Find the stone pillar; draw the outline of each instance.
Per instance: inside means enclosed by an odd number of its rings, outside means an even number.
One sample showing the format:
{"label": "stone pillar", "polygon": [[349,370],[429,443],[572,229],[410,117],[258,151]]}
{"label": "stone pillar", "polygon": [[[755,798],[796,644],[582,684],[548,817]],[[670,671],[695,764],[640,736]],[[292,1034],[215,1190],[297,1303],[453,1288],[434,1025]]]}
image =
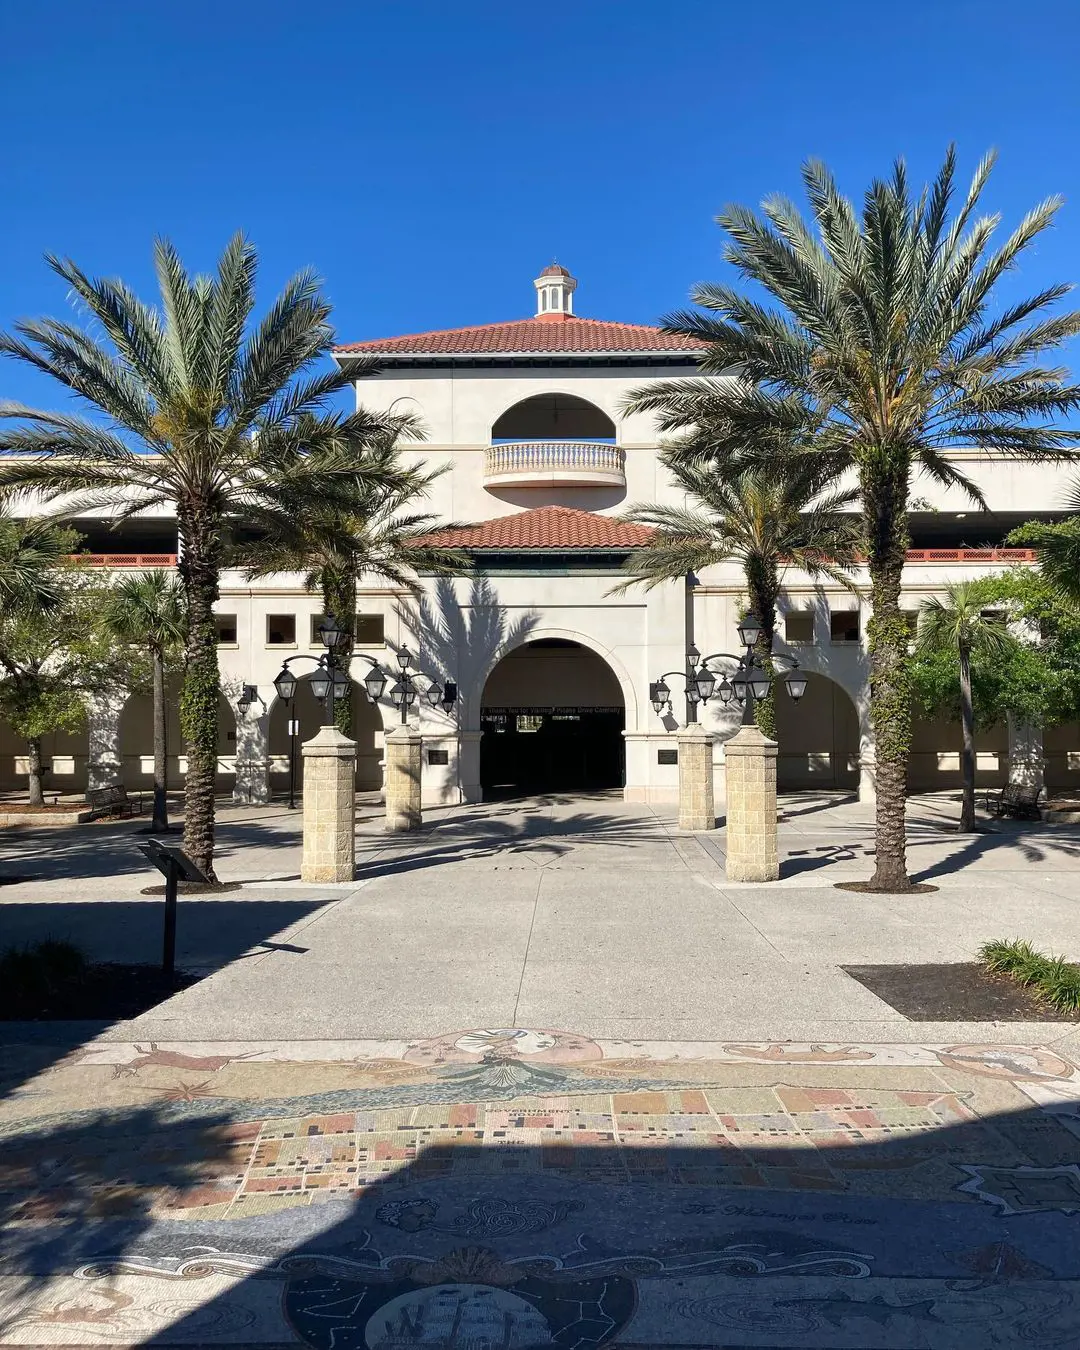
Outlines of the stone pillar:
{"label": "stone pillar", "polygon": [[88,707],[88,737],[87,786],[88,790],[112,786],[122,782],[122,759],[120,743],[120,719],[126,699],[119,696],[111,697],[105,696],[93,700]]}
{"label": "stone pillar", "polygon": [[422,737],[419,731],[406,725],[397,727],[385,736],[386,764],[386,830],[390,832],[404,832],[418,829],[422,823],[421,795],[422,759]]}
{"label": "stone pillar", "polygon": [[465,803],[477,803],[483,798],[480,783],[480,756],[481,732],[461,730],[458,737],[458,765],[460,800]]}
{"label": "stone pillar", "polygon": [[264,711],[261,716],[257,707],[253,706],[246,714],[238,712],[236,724],[234,803],[243,805],[264,804],[270,800],[269,767],[269,714]]}
{"label": "stone pillar", "polygon": [[679,778],[679,806],[678,825],[680,829],[691,831],[704,831],[716,829],[714,797],[713,738],[700,724],[689,724],[678,734]]}
{"label": "stone pillar", "polygon": [[1010,713],[1007,717],[1008,733],[1008,780],[1010,784],[1034,787],[1041,789],[1045,786],[1043,740],[1042,727],[1033,724],[1021,722]]}
{"label": "stone pillar", "polygon": [[760,882],[775,880],[779,877],[777,837],[777,800],[776,795],[777,743],[768,739],[755,725],[744,726],[725,745],[727,790],[726,807],[726,875],[728,880]]}
{"label": "stone pillar", "polygon": [[301,747],[304,767],[302,881],[310,883],[351,882],[355,876],[355,797],[356,743],[332,726],[323,726],[313,738]]}
{"label": "stone pillar", "polygon": [[871,804],[876,803],[876,748],[874,734],[869,722],[868,706],[860,710],[860,739],[858,799],[860,803]]}

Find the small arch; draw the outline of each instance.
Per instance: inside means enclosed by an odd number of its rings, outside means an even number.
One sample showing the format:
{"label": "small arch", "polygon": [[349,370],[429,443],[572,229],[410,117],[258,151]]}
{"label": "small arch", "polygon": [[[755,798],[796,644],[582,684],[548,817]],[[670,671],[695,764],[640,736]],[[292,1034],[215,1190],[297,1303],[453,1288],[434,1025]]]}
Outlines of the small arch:
{"label": "small arch", "polygon": [[[311,673],[300,676],[298,671],[297,691],[290,707],[277,697],[270,703],[268,721],[268,741],[272,790],[276,792],[287,790],[289,779],[290,741],[288,725],[290,718],[299,723],[295,744],[295,780],[297,793],[301,791],[303,772],[300,746],[317,733],[324,723],[323,704],[313,696],[310,685]],[[357,791],[379,791],[383,785],[384,727],[381,705],[374,705],[355,679],[351,685],[352,734],[357,743],[356,784]]]}
{"label": "small arch", "polygon": [[825,788],[856,791],[859,784],[860,731],[858,710],[846,690],[836,681],[820,673],[804,670],[807,680],[806,692],[797,704],[784,690],[782,678],[776,682],[775,699],[778,749],[777,766],[777,788],[783,792]]}
{"label": "small arch", "polygon": [[616,427],[611,418],[595,404],[574,394],[551,392],[532,396],[514,404],[503,412],[493,425],[491,431],[491,442],[523,440],[590,440],[615,443]]}

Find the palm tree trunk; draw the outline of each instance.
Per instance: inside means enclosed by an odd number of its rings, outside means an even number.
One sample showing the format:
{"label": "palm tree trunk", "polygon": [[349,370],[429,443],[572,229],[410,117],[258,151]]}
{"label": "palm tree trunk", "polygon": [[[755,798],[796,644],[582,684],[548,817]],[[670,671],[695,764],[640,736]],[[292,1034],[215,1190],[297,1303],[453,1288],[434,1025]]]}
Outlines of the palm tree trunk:
{"label": "palm tree trunk", "polygon": [[43,805],[42,739],[38,737],[29,737],[27,742],[28,750],[28,801],[30,805]]}
{"label": "palm tree trunk", "polygon": [[909,467],[906,458],[886,471],[864,474],[862,492],[869,537],[869,568],[873,611],[868,630],[870,673],[870,720],[874,732],[876,773],[875,870],[870,886],[877,891],[902,892],[911,888],[907,873],[905,822],[907,772],[911,738],[912,704],[908,653],[909,631],[900,609],[901,581],[908,539],[906,508]]}
{"label": "palm tree trunk", "polygon": [[[775,669],[772,657],[776,623],[776,609],[779,593],[778,571],[775,564],[755,560],[747,563],[746,574],[751,612],[761,626],[761,634],[755,649],[756,659],[763,668],[771,672]],[[755,722],[762,733],[770,739],[776,740],[776,718],[775,689],[771,688],[768,696],[755,704]]]}
{"label": "palm tree trunk", "polygon": [[[349,672],[355,639],[356,623],[356,596],[357,578],[354,569],[347,564],[339,568],[323,568],[323,599],[325,613],[333,615],[347,636],[346,644],[336,659],[340,669]],[[352,736],[352,698],[350,689],[350,697],[335,702],[335,725],[345,735]]]}
{"label": "palm tree trunk", "polygon": [[975,828],[975,766],[974,721],[970,667],[970,653],[966,645],[961,645],[959,651],[962,732],[963,736],[962,761],[962,802],[960,828],[961,832],[972,832]]}
{"label": "palm tree trunk", "polygon": [[165,832],[169,827],[167,809],[167,761],[165,688],[163,654],[155,647],[152,651],[153,685],[153,745],[154,765],[152,830]]}
{"label": "palm tree trunk", "polygon": [[218,728],[218,706],[220,689],[216,629],[212,607],[218,596],[220,560],[219,523],[207,512],[197,508],[178,511],[181,546],[179,569],[186,593],[188,628],[185,647],[186,667],[181,700],[181,718],[188,762],[185,789],[184,850],[211,881],[216,879],[213,869]]}

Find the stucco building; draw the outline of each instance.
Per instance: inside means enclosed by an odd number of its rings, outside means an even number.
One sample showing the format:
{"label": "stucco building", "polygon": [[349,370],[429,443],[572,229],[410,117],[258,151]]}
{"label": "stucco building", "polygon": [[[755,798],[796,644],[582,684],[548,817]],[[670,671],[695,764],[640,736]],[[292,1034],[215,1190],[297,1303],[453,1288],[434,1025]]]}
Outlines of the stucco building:
{"label": "stucco building", "polygon": [[[672,800],[677,789],[676,720],[653,712],[648,686],[663,673],[681,670],[691,641],[703,653],[733,650],[744,585],[737,564],[721,565],[684,582],[614,594],[627,553],[644,543],[648,532],[617,517],[631,503],[681,500],[658,463],[653,419],[623,411],[628,394],[651,380],[694,374],[697,353],[682,340],[652,328],[575,315],[577,281],[554,263],[534,279],[534,315],[520,320],[345,344],[334,355],[345,370],[357,369],[357,399],[372,409],[417,412],[427,436],[405,453],[444,467],[427,504],[454,527],[443,537],[470,552],[476,568],[467,578],[425,578],[422,600],[375,581],[361,581],[353,694],[360,790],[380,788],[383,734],[399,717],[387,700],[373,706],[359,685],[374,660],[393,671],[396,652],[406,645],[433,678],[456,680],[459,700],[449,713],[420,704],[410,714],[424,732],[423,795],[428,804],[531,791],[621,788],[629,800]],[[294,574],[253,581],[229,571],[217,606],[223,686],[220,704],[220,785],[242,801],[262,801],[288,784],[290,715],[298,720],[301,741],[316,731],[320,712],[304,681],[291,711],[278,701],[273,682],[285,656],[318,649],[319,601]],[[785,576],[780,637],[811,677],[801,705],[779,699],[780,787],[837,787],[873,797],[874,745],[867,712],[864,597],[792,570]],[[1011,527],[1034,516],[1052,517],[1068,471],[1054,465],[1027,465],[972,450],[953,455],[980,487],[992,509],[978,513],[960,493],[918,479],[903,603],[911,609],[952,581],[1031,559],[999,544]],[[121,780],[133,789],[150,785],[150,701],[134,696],[122,706],[94,707],[87,734],[57,737],[45,746],[54,789],[71,790]],[[978,779],[987,786],[1044,772],[1050,788],[1080,782],[1080,735],[1076,726],[1046,729],[1045,742],[1029,728],[1003,725],[979,735]],[[104,520],[85,520],[87,547],[108,566],[142,566],[175,562],[176,523],[160,512],[126,523],[118,535]],[[918,791],[959,783],[959,726],[918,722],[909,782]],[[723,741],[737,726],[738,710],[709,703],[700,718],[715,737],[716,795],[723,797]],[[23,748],[0,726],[0,785],[24,783]],[[171,781],[178,786],[185,768],[175,706],[170,727]],[[243,715],[235,705],[244,685],[255,685],[259,697]],[[379,358],[378,374],[360,374],[371,356]],[[673,680],[676,719],[681,716],[680,684]]]}

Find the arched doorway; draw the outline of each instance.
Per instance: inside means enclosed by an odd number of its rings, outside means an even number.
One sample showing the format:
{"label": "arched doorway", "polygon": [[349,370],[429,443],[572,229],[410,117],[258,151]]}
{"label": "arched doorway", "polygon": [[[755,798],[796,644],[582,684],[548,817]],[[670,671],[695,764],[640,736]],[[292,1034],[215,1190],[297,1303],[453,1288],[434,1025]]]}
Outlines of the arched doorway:
{"label": "arched doorway", "polygon": [[506,655],[495,667],[485,684],[481,704],[480,782],[485,799],[550,792],[593,791],[623,786],[625,706],[618,678],[603,658],[577,642],[558,637],[532,641]]}
{"label": "arched doorway", "polygon": [[[309,674],[298,679],[296,694],[289,708],[278,698],[272,705],[269,722],[269,752],[271,759],[271,789],[275,792],[288,791],[290,744],[288,723],[291,717],[299,723],[295,746],[296,792],[300,793],[303,776],[301,746],[318,732],[324,721],[324,705],[312,694]],[[357,743],[356,787],[358,791],[376,791],[382,788],[383,728],[379,711],[356,682],[351,685],[352,734]]]}
{"label": "arched doorway", "polygon": [[[120,717],[119,730],[119,748],[121,759],[121,782],[130,789],[149,793],[153,779],[153,702],[151,694],[133,694],[125,704]],[[166,681],[166,735],[167,779],[170,790],[175,791],[182,785],[180,763],[185,751],[179,715],[182,680],[178,674]],[[219,698],[218,717],[218,758],[235,754],[235,720],[231,709],[223,708]]]}
{"label": "arched doorway", "polygon": [[857,790],[859,782],[859,730],[857,709],[846,691],[834,681],[817,673],[803,672],[807,677],[807,690],[797,705],[782,688],[782,681],[777,682],[776,705],[778,752],[777,785],[780,791],[824,789]]}

